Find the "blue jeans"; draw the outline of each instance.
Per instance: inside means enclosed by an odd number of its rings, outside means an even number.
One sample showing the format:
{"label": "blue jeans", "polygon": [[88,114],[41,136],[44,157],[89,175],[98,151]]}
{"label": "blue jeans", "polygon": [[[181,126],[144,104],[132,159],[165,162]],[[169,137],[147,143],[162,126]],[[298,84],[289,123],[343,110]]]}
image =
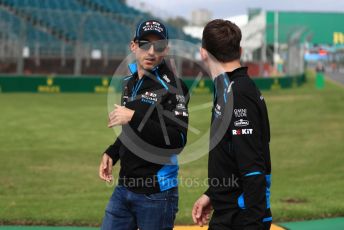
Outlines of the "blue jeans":
{"label": "blue jeans", "polygon": [[138,228],[141,230],[171,230],[173,229],[175,217],[178,210],[178,188],[173,188],[169,190],[149,195],[134,193],[122,186],[117,186],[114,191],[106,208],[105,214],[101,228],[103,230],[137,230]]}

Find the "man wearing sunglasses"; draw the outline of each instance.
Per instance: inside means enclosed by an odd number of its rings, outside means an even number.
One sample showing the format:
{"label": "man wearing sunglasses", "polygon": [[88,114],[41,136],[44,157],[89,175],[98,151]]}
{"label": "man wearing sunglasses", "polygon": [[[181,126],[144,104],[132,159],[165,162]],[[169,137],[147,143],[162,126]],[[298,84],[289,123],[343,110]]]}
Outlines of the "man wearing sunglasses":
{"label": "man wearing sunglasses", "polygon": [[173,229],[175,216],[178,209],[178,185],[177,181],[178,167],[177,156],[182,150],[186,143],[188,122],[187,95],[187,88],[183,82],[175,76],[166,64],[164,59],[168,52],[168,35],[167,28],[160,22],[156,20],[149,20],[140,23],[136,29],[134,38],[130,44],[130,48],[135,57],[136,61],[128,66],[131,74],[123,80],[122,105],[115,105],[114,110],[110,113],[108,127],[122,125],[122,132],[113,144],[109,146],[103,155],[99,170],[99,177],[108,182],[112,180],[112,167],[120,159],[120,169],[118,185],[112,195],[106,209],[102,225],[103,230],[113,229],[120,230],[164,230]]}

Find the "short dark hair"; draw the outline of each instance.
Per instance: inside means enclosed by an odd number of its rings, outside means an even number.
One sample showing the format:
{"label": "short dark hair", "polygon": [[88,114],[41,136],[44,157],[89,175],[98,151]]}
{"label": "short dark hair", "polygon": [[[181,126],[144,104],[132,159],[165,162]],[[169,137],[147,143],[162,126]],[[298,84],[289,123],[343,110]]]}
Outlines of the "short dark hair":
{"label": "short dark hair", "polygon": [[209,22],[205,27],[203,31],[202,43],[202,47],[205,49],[219,61],[222,62],[227,62],[235,60],[240,59],[241,53],[240,43],[242,36],[241,31],[239,27],[233,23],[227,20],[220,19],[216,19]]}

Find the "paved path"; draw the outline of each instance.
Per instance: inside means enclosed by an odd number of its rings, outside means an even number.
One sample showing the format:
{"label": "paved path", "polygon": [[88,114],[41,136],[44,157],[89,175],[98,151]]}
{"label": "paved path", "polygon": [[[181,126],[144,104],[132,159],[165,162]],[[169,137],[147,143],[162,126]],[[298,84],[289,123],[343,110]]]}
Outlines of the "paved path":
{"label": "paved path", "polygon": [[[0,230],[99,230],[99,228],[89,227],[61,227],[43,226],[0,226]],[[192,226],[177,226],[173,229],[176,230],[206,230],[208,229],[207,226],[202,227]],[[272,230],[284,230],[284,228],[279,227],[275,225],[274,225],[269,229]]]}
{"label": "paved path", "polygon": [[[316,220],[306,221],[293,222],[281,223],[277,224],[280,226],[274,225],[273,224],[270,230],[287,230],[285,229],[292,230],[344,230],[344,217],[338,217],[336,218],[332,218]],[[62,226],[58,227],[48,226],[0,226],[0,230],[99,230],[99,228],[91,227],[82,227]],[[189,226],[176,226],[173,230],[208,230],[207,226],[203,227]]]}
{"label": "paved path", "polygon": [[281,223],[281,226],[285,226],[287,229],[294,230],[343,230],[344,228],[344,217],[339,217],[337,218],[333,218],[317,220],[307,221],[297,222]]}
{"label": "paved path", "polygon": [[327,79],[329,79],[339,84],[344,86],[344,72],[342,73],[326,73]]}
{"label": "paved path", "polygon": [[[173,229],[176,230],[206,230],[208,229],[207,226],[203,227],[189,226],[177,226]],[[271,225],[273,226],[269,229],[272,230],[284,230],[284,228],[274,225]]]}

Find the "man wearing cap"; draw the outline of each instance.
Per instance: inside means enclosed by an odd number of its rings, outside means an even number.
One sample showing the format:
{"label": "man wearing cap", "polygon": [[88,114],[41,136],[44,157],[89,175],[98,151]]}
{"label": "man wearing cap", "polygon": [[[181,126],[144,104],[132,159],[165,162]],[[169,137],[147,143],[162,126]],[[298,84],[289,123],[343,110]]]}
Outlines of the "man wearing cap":
{"label": "man wearing cap", "polygon": [[177,156],[182,150],[186,143],[188,122],[187,95],[187,88],[183,82],[174,75],[167,65],[164,59],[168,52],[168,32],[166,27],[160,22],[156,20],[147,20],[138,25],[133,39],[130,44],[130,48],[137,61],[129,65],[130,75],[123,80],[123,85],[121,105],[115,105],[114,110],[110,113],[108,127],[122,126],[122,132],[113,144],[108,147],[103,155],[99,170],[99,175],[102,180],[112,181],[112,167],[120,159],[120,170],[118,184],[115,189],[106,208],[102,226],[103,230],[111,229],[122,230],[162,230],[173,229],[175,216],[178,209],[178,187],[177,179],[178,169]]}

